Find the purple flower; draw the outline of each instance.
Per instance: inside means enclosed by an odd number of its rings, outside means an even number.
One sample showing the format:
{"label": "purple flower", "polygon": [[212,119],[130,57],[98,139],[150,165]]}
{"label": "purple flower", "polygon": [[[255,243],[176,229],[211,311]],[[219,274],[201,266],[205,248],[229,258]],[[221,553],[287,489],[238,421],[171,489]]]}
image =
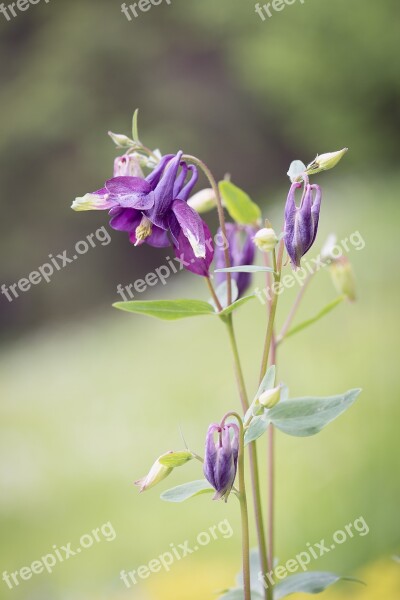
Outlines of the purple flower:
{"label": "purple flower", "polygon": [[299,207],[296,206],[295,197],[295,193],[297,189],[302,187],[304,183],[298,182],[294,182],[291,187],[288,196],[285,209],[285,245],[293,266],[299,268],[301,259],[311,247],[315,240],[317,232],[319,219],[321,200],[321,190],[319,186],[306,183],[304,185],[303,195]]}
{"label": "purple flower", "polygon": [[[255,256],[255,248],[252,239],[255,233],[255,228],[248,226],[243,226],[231,223],[226,223],[226,233],[231,265],[232,267],[252,264]],[[242,273],[236,272],[231,274],[232,279],[236,281],[238,287],[239,297],[244,293],[251,283],[251,273]],[[225,268],[225,256],[223,246],[217,246],[215,253],[215,265],[216,269]],[[216,284],[219,285],[226,280],[226,273],[215,273]],[[218,232],[218,238],[223,239],[221,229]]]}
{"label": "purple flower", "polygon": [[[129,232],[130,241],[137,246],[145,242],[156,247],[166,247],[170,245],[170,235],[173,245],[179,249],[184,237],[188,242],[195,258],[208,260],[205,242],[205,225],[198,213],[187,204],[189,196],[198,179],[196,166],[186,164],[182,159],[182,151],[174,155],[165,155],[158,165],[146,178],[128,175],[116,176],[106,182],[105,187],[91,194],[76,199],[72,206],[76,210],[102,210],[109,209],[111,218],[110,224],[113,229]],[[119,158],[114,165],[115,172],[131,172],[132,165],[123,161],[124,156]]]}
{"label": "purple flower", "polygon": [[[205,447],[204,472],[205,477],[215,489],[216,493],[213,499],[216,500],[223,498],[227,501],[236,477],[239,448],[239,429],[236,424],[230,423],[223,426],[216,424],[210,425],[207,434]],[[231,438],[231,431],[234,433]]]}

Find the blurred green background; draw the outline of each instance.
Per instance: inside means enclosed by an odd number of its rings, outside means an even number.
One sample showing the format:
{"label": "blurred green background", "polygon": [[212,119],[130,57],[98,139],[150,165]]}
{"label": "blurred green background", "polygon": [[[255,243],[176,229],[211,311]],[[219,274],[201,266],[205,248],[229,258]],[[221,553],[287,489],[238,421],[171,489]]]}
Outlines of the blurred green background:
{"label": "blurred green background", "polygon": [[[397,600],[400,596],[399,565],[391,556],[400,554],[398,455],[399,384],[397,374],[399,173],[398,168],[399,95],[398,0],[370,3],[360,0],[308,0],[291,5],[262,22],[249,0],[171,0],[128,22],[117,2],[68,1],[34,5],[9,22],[0,14],[0,64],[1,258],[0,284],[10,285],[106,223],[104,213],[75,214],[68,208],[73,198],[100,187],[111,172],[115,152],[106,130],[129,133],[131,113],[139,106],[141,136],[148,145],[166,152],[181,149],[204,158],[219,179],[227,172],[263,206],[263,214],[280,227],[288,183],[286,172],[291,160],[311,161],[316,154],[348,146],[351,150],[335,171],[317,176],[324,193],[320,231],[314,253],[332,230],[342,239],[359,230],[366,249],[349,253],[357,275],[358,302],[341,306],[323,322],[281,347],[279,370],[293,395],[337,393],[359,385],[365,391],[351,411],[315,438],[297,439],[278,435],[277,494],[277,554],[282,562],[363,515],[370,528],[368,536],[351,539],[312,567],[361,576],[370,587],[341,586],[324,597]],[[57,548],[110,521],[116,531],[116,540],[102,543],[11,590],[0,580],[0,597],[29,600],[72,599],[205,600],[232,583],[240,562],[238,509],[233,498],[226,506],[201,497],[180,506],[159,502],[159,490],[202,475],[196,464],[187,465],[158,488],[140,496],[131,482],[145,474],[158,454],[181,446],[180,427],[193,450],[201,451],[206,427],[238,403],[223,325],[208,318],[162,323],[112,311],[118,283],[128,284],[164,262],[169,250],[132,249],[125,235],[110,231],[113,243],[93,249],[63,271],[11,302],[0,295],[1,356],[0,373],[0,572],[12,573]],[[223,538],[127,591],[119,577],[120,570],[132,570],[216,524],[227,517],[235,533],[229,540]],[[242,308],[236,320],[250,394],[255,390],[265,324],[265,308],[257,301]],[[201,281],[184,272],[151,292],[156,297],[209,296]],[[299,318],[312,315],[335,295],[328,272],[321,273],[308,291]],[[278,318],[281,324],[297,290],[283,294]]]}

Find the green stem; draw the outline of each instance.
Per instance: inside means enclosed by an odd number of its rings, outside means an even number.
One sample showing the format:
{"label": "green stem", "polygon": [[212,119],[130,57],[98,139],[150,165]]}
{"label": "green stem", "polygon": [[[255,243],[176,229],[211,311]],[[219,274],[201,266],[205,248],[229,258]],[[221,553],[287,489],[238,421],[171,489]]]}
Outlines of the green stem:
{"label": "green stem", "polygon": [[[267,574],[269,563],[267,553],[266,539],[262,509],[260,486],[257,449],[255,443],[249,444],[249,457],[254,507],[259,553],[262,571]],[[245,413],[249,406],[248,398],[239,354],[231,314],[226,321],[227,326],[234,359],[234,366],[243,412]],[[272,590],[268,587],[265,591],[265,600],[272,600]]]}
{"label": "green stem", "polygon": [[[201,169],[207,178],[214,192],[216,198],[217,204],[218,216],[222,233],[225,241],[227,238],[224,211],[222,204],[222,201],[218,185],[211,171],[204,162],[196,157],[189,155],[183,155],[182,159],[193,163]],[[232,295],[231,274],[227,272],[227,305],[229,306],[232,302]],[[228,269],[231,265],[228,243],[224,249],[225,264]]]}
{"label": "green stem", "polygon": [[289,329],[291,325],[299,307],[306,291],[312,279],[316,272],[315,271],[309,275],[306,279],[302,287],[298,293],[294,303],[290,312],[283,326],[281,331],[277,337],[277,342],[278,344],[282,341]]}
{"label": "green stem", "polygon": [[[274,336],[274,326],[277,306],[279,295],[274,292],[271,304],[265,341],[262,361],[260,373],[260,382],[261,382],[267,370],[270,350],[272,341]],[[274,251],[273,256],[275,275],[274,273],[275,284],[279,285],[281,277],[282,262],[283,254],[283,241],[281,241],[278,252],[278,257],[277,259]]]}
{"label": "green stem", "polygon": [[[267,554],[268,562],[267,569],[262,571],[264,574],[273,569],[274,545],[274,524],[275,472],[275,455],[274,428],[270,424],[267,434],[268,455],[267,462],[268,498],[268,511],[267,515],[268,529],[268,537]],[[269,356],[271,351],[272,364],[276,363],[276,351],[277,347],[275,335],[275,320],[278,300],[279,296],[275,291],[269,307],[269,315],[261,368],[260,375],[260,383],[264,376],[268,367]],[[275,250],[273,253],[273,260],[275,284],[279,286],[281,276],[284,245],[283,240],[280,243],[277,258]],[[272,588],[268,587],[268,594],[272,600],[273,593]]]}

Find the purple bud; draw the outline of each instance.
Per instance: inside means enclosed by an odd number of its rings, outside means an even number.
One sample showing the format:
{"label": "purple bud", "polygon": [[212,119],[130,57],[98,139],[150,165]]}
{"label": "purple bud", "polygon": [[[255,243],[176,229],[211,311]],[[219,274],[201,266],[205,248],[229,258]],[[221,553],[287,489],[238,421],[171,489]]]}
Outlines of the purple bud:
{"label": "purple bud", "polygon": [[[236,474],[239,449],[239,428],[236,424],[230,423],[222,426],[217,424],[210,425],[207,433],[205,449],[204,470],[204,474],[209,483],[215,488],[216,493],[213,499],[216,500],[223,498],[227,501],[235,480]],[[234,433],[231,438],[231,431]]]}
{"label": "purple bud", "polygon": [[[232,223],[226,223],[226,233],[231,265],[233,267],[237,266],[250,265],[254,262],[255,248],[252,239],[256,231],[253,227],[240,225]],[[239,297],[244,293],[251,283],[251,273],[240,273],[236,272],[231,274],[232,279],[236,281],[238,287]],[[215,265],[217,269],[225,268],[225,258],[224,247],[218,244],[215,250]],[[218,286],[226,280],[226,273],[216,273],[215,278]],[[221,230],[219,228],[217,237],[223,239]]]}
{"label": "purple bud", "polygon": [[285,209],[285,245],[293,266],[299,268],[301,259],[311,247],[315,240],[317,232],[319,219],[321,199],[321,188],[317,185],[304,184],[303,195],[299,207],[296,206],[295,197],[295,193],[297,189],[302,187],[303,183],[299,182],[294,182],[291,187],[288,196]]}

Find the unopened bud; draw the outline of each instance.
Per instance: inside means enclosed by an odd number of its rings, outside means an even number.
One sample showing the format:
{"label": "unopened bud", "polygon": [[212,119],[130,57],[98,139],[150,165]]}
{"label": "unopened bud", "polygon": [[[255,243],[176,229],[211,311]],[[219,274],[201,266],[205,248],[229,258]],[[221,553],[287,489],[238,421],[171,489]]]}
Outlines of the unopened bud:
{"label": "unopened bud", "polygon": [[188,201],[188,205],[200,214],[203,213],[208,212],[217,206],[217,203],[214,191],[210,187],[205,189],[201,190],[192,196]]}
{"label": "unopened bud", "polygon": [[172,471],[174,467],[168,467],[163,465],[160,460],[171,453],[167,453],[158,458],[151,468],[148,474],[143,478],[139,480],[135,481],[135,485],[137,485],[140,489],[140,493],[154,486],[167,477]]}
{"label": "unopened bud", "polygon": [[278,241],[276,234],[273,228],[263,228],[258,231],[253,238],[254,244],[263,252],[271,252],[275,247]]}
{"label": "unopened bud", "polygon": [[127,176],[143,178],[143,173],[140,164],[138,156],[134,154],[127,154],[122,156],[117,157],[114,162],[114,177],[123,176]]}
{"label": "unopened bud", "polygon": [[335,249],[337,242],[337,236],[332,233],[328,237],[322,247],[320,255],[322,262],[326,263],[330,263],[336,260],[333,254],[333,250]]}
{"label": "unopened bud", "polygon": [[129,147],[134,145],[134,142],[126,136],[122,134],[116,134],[110,131],[108,133],[114,143],[119,147]]}
{"label": "unopened bud", "polygon": [[342,257],[331,264],[330,270],[333,283],[338,292],[346,296],[351,301],[356,301],[356,287],[354,273],[350,262],[346,257]]}
{"label": "unopened bud", "polygon": [[274,406],[280,401],[281,389],[281,385],[276,387],[265,391],[259,398],[259,404],[266,408],[270,409]]}
{"label": "unopened bud", "polygon": [[306,171],[307,175],[311,175],[334,168],[339,162],[348,150],[348,148],[343,148],[342,150],[334,152],[322,154],[317,156],[313,162],[308,165]]}

